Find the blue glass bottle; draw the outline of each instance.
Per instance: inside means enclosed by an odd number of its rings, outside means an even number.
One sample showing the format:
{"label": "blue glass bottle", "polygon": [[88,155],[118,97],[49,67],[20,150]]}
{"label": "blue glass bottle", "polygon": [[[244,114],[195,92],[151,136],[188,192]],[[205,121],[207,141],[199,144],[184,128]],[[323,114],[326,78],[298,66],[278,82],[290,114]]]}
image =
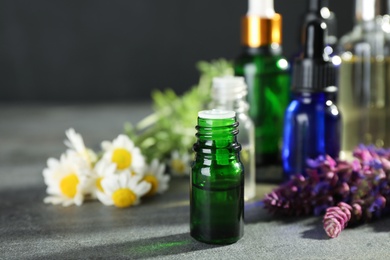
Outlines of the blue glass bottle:
{"label": "blue glass bottle", "polygon": [[287,177],[298,173],[302,174],[304,169],[306,168],[306,158],[315,158],[320,155],[325,155],[325,97],[324,93],[294,93],[292,101],[288,107],[285,114],[285,121],[283,147],[283,162],[284,172]]}
{"label": "blue glass bottle", "polygon": [[336,80],[336,70],[334,65],[330,62],[325,50],[326,24],[318,18],[307,23],[305,27],[305,40],[304,50],[302,56],[296,60],[293,68],[292,91],[293,99],[286,110],[284,123],[283,144],[282,153],[283,167],[285,179],[289,179],[292,175],[299,174],[305,175],[305,170],[307,167],[307,159],[314,159],[321,155],[326,156],[326,131],[328,130],[326,124],[327,119],[331,119],[330,115],[327,110],[325,90],[330,86],[335,86]]}
{"label": "blue glass bottle", "polygon": [[341,113],[336,104],[337,98],[338,88],[334,86],[331,86],[325,89],[325,100],[326,98],[325,105],[325,148],[326,154],[330,156],[335,159],[339,158],[339,155],[341,147],[341,133],[342,117]]}

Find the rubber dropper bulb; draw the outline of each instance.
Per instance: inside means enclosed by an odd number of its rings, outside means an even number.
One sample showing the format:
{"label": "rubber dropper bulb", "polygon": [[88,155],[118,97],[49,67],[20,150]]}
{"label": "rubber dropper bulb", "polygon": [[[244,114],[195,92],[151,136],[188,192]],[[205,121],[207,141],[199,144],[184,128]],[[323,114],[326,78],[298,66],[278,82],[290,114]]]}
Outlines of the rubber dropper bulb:
{"label": "rubber dropper bulb", "polygon": [[292,84],[292,91],[297,92],[323,92],[326,87],[335,86],[336,80],[336,68],[330,61],[328,55],[324,52],[325,47],[326,25],[321,19],[317,19],[308,22],[305,27],[304,44],[304,48],[302,56],[295,60],[293,71]]}
{"label": "rubber dropper bulb", "polygon": [[274,5],[274,1],[272,0],[249,0],[248,5],[248,10],[247,15],[250,16],[256,16],[262,18],[273,18],[275,14]]}
{"label": "rubber dropper bulb", "polygon": [[324,52],[325,45],[326,29],[326,24],[318,20],[314,20],[309,22],[306,27],[305,38],[304,50],[303,57],[305,59],[319,60],[323,60],[327,61],[328,59],[327,55]]}

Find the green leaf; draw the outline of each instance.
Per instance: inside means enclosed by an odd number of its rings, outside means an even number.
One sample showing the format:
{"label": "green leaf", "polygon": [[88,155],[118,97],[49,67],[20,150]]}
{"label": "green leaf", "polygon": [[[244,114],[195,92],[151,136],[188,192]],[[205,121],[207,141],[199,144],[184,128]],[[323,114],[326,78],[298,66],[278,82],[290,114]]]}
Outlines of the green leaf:
{"label": "green leaf", "polygon": [[205,109],[210,100],[210,91],[213,77],[228,75],[233,75],[233,67],[232,62],[222,59],[209,62],[203,61],[198,62],[196,66],[200,73],[199,83],[179,97],[172,89],[156,90],[152,92],[153,107],[154,113],[141,120],[135,127],[130,124],[126,124],[124,132],[132,139],[149,161],[155,158],[162,160],[167,159],[174,150],[178,150],[181,153],[190,152],[192,146],[195,141],[195,128],[198,111]]}

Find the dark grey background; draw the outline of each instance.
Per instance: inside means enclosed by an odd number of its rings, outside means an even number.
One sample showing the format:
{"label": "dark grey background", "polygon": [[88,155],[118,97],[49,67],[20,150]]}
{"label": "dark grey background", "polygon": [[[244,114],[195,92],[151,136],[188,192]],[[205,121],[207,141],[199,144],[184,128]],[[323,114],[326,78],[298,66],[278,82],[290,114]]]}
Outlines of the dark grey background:
{"label": "dark grey background", "polygon": [[[247,1],[243,0],[129,0],[125,1],[107,0],[80,0],[74,1],[32,0],[0,0],[0,102],[41,102],[118,101],[148,100],[152,89],[172,88],[181,94],[197,82],[198,73],[194,66],[197,61],[224,58],[232,59],[240,53],[240,18],[247,12]],[[275,0],[275,10],[283,15],[284,34],[283,41],[284,53],[288,57],[298,49],[299,29],[301,17],[305,10],[306,0]],[[353,19],[353,0],[330,0],[330,7],[336,13],[339,23],[339,36],[352,29]]]}

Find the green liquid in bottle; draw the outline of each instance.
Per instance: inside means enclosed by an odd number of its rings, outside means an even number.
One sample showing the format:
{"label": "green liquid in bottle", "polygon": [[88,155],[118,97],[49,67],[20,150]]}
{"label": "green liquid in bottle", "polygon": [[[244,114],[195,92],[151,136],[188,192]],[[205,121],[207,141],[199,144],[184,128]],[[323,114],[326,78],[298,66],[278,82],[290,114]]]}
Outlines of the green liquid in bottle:
{"label": "green liquid in bottle", "polygon": [[236,112],[228,111],[227,115],[230,118],[207,119],[201,118],[201,115],[206,116],[213,116],[220,117],[220,114],[224,115],[224,112],[215,112],[213,109],[210,115],[202,113],[210,111],[199,111],[197,141],[194,146],[196,157],[192,169],[190,181],[190,222],[191,236],[202,242],[214,244],[230,244],[239,240],[243,236],[244,200],[244,173],[242,164],[240,160],[239,153],[241,146],[237,142],[237,128],[238,124],[234,116]]}
{"label": "green liquid in bottle", "polygon": [[249,115],[253,120],[255,127],[255,143],[256,165],[272,165],[280,163],[281,154],[280,151],[283,128],[283,123],[284,113],[290,98],[289,93],[290,78],[288,72],[288,63],[282,56],[275,54],[267,49],[272,47],[265,46],[257,49],[248,48],[235,62],[235,74],[238,76],[243,76],[248,86]]}
{"label": "green liquid in bottle", "polygon": [[211,241],[217,244],[228,244],[236,242],[243,234],[243,209],[240,198],[243,196],[243,185],[229,187],[228,183],[227,185],[221,185],[221,188],[214,188],[212,189],[195,185],[192,186],[191,195],[194,202],[191,206],[191,229],[191,235],[198,240],[208,243]]}

